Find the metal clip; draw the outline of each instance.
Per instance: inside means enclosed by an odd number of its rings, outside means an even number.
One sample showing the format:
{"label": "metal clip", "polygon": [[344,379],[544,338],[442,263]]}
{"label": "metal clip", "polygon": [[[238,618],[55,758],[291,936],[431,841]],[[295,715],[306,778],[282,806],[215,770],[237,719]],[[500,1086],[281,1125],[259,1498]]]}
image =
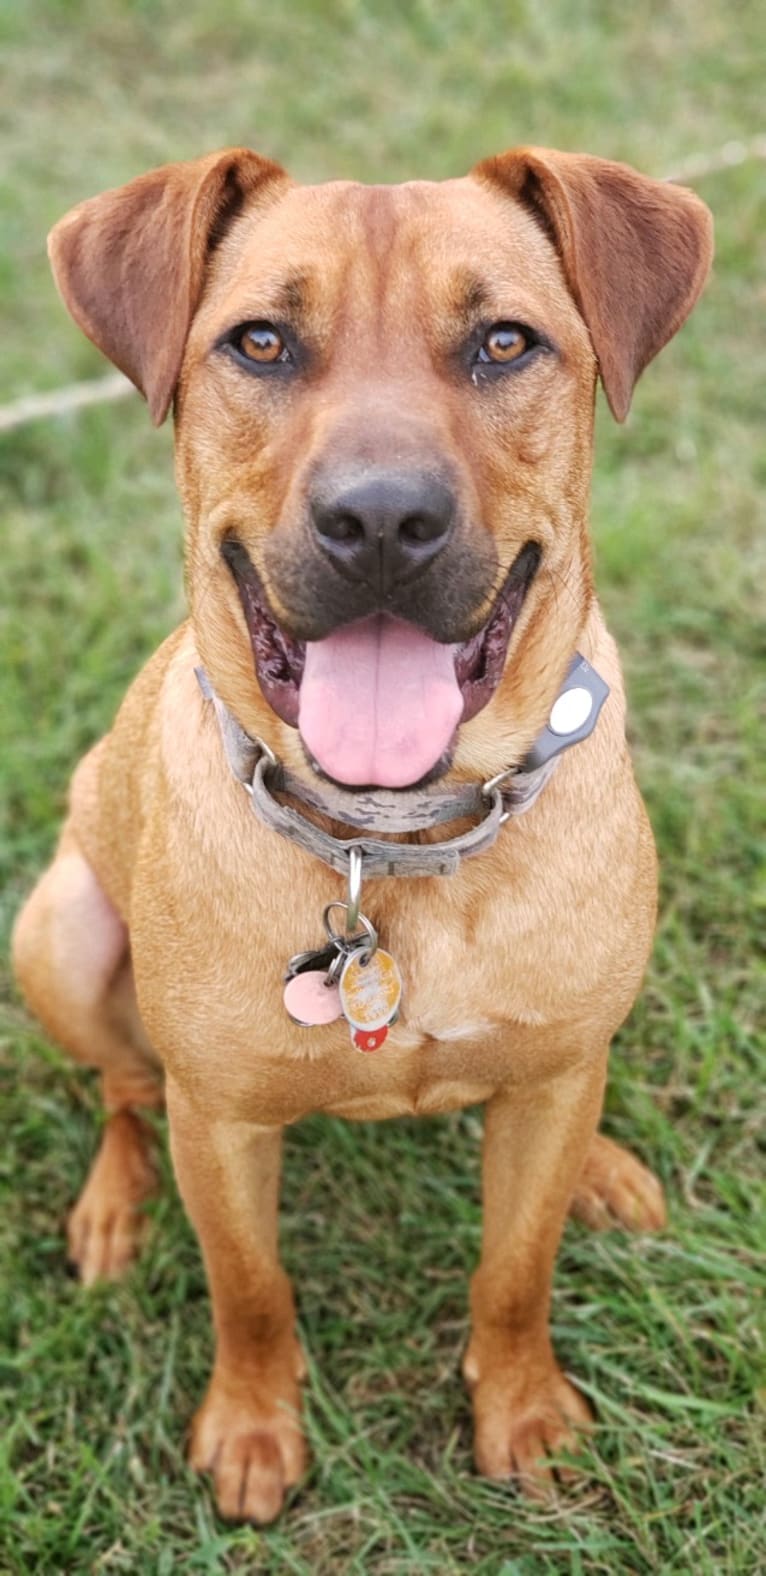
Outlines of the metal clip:
{"label": "metal clip", "polygon": [[[359,952],[369,958],[374,956],[378,947],[378,936],[376,928],[368,918],[361,911],[358,916],[358,929],[352,932],[348,924],[348,906],[344,901],[337,900],[326,905],[323,914],[323,922],[328,939],[336,946],[344,958],[354,953]],[[334,931],[331,916],[336,908],[344,912],[344,933]]]}

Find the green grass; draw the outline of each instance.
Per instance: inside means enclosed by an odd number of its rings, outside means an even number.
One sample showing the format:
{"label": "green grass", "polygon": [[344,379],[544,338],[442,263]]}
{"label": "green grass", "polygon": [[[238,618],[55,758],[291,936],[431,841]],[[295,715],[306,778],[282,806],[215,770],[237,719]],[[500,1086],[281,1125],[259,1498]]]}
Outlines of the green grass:
{"label": "green grass", "polygon": [[[599,1407],[591,1475],[571,1499],[541,1511],[471,1474],[468,1407],[457,1374],[466,1332],[466,1282],[478,1249],[478,1115],[366,1127],[314,1120],[289,1136],[282,1235],[313,1367],[306,1397],[314,1466],[284,1518],[267,1533],[225,1527],[183,1464],[182,1438],[211,1361],[210,1317],[197,1248],[168,1179],[144,1260],[123,1287],[83,1295],[64,1275],[62,1223],[95,1148],[99,1104],[93,1083],[43,1041],[4,984],[0,1417],[0,1569],[3,1573],[200,1572],[534,1575],[551,1572],[757,1573],[766,1568],[763,1491],[766,1390],[759,1302],[765,1258],[758,955],[765,894],[758,881],[764,783],[758,733],[764,674],[761,616],[766,551],[756,512],[762,483],[762,287],[758,261],[766,208],[764,166],[754,162],[697,182],[717,217],[718,259],[712,285],[693,320],[646,377],[625,430],[601,416],[593,503],[599,586],[626,663],[635,758],[661,848],[662,914],[648,985],[615,1049],[606,1127],[647,1157],[668,1186],[672,1222],[662,1239],[635,1241],[568,1228],[555,1279],[554,1330],[559,1351]],[[160,161],[243,140],[287,162],[298,175],[389,179],[460,172],[481,154],[522,139],[612,154],[660,174],[688,156],[764,130],[759,8],[715,0],[634,7],[490,0],[324,0],[149,3],[35,0],[0,6],[4,75],[1,178],[4,399],[98,372],[101,363],[59,308],[44,260],[44,230],[75,200]],[[172,489],[170,432],[152,433],[139,401],[28,427],[2,441],[2,933],[52,847],[72,764],[108,723],[128,680],[181,613],[180,514]]]}

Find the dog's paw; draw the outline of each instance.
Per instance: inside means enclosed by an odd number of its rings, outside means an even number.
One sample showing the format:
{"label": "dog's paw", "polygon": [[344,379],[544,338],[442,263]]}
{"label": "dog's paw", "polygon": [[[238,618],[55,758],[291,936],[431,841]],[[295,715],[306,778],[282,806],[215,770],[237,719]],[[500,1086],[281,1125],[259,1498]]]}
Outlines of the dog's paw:
{"label": "dog's paw", "polygon": [[666,1224],[666,1208],[662,1187],[656,1177],[630,1151],[598,1133],[593,1140],[570,1205],[570,1214],[593,1229],[602,1230],[618,1225],[637,1232],[661,1230]]}
{"label": "dog's paw", "polygon": [[512,1481],[530,1498],[547,1499],[554,1493],[557,1482],[567,1484],[577,1476],[576,1469],[557,1457],[577,1453],[579,1435],[593,1421],[590,1405],[554,1362],[530,1376],[525,1375],[524,1364],[505,1365],[479,1378],[469,1350],[464,1363],[464,1373],[472,1392],[475,1425],[474,1458],[478,1473],[490,1479]]}
{"label": "dog's paw", "polygon": [[131,1112],[122,1111],[109,1118],[105,1127],[100,1148],[80,1198],[70,1214],[67,1226],[68,1256],[84,1285],[88,1286],[99,1280],[114,1280],[122,1277],[136,1256],[147,1223],[141,1207],[157,1190],[157,1172],[151,1156],[152,1133],[141,1120]]}
{"label": "dog's paw", "polygon": [[306,1466],[306,1448],[299,1422],[299,1399],[297,1388],[287,1399],[247,1399],[220,1386],[214,1380],[192,1426],[188,1463],[195,1471],[212,1474],[216,1504],[219,1512],[225,1519],[249,1521],[261,1525],[272,1522],[280,1513],[287,1490],[298,1482]]}

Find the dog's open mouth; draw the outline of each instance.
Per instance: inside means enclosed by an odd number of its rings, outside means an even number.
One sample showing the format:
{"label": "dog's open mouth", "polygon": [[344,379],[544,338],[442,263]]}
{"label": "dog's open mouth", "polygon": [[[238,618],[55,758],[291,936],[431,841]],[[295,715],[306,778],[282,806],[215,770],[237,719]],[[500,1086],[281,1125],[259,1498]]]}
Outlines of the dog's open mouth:
{"label": "dog's open mouth", "polygon": [[515,559],[486,624],[462,644],[443,644],[413,625],[382,613],[342,626],[320,641],[306,643],[293,639],[273,619],[259,576],[243,546],[230,538],[221,549],[237,584],[250,636],[259,685],[271,708],[288,724],[298,727],[308,754],[325,775],[344,785],[400,788],[413,785],[448,763],[457,726],[475,716],[490,700],[502,676],[510,635],[542,556],[536,543],[527,542]]}

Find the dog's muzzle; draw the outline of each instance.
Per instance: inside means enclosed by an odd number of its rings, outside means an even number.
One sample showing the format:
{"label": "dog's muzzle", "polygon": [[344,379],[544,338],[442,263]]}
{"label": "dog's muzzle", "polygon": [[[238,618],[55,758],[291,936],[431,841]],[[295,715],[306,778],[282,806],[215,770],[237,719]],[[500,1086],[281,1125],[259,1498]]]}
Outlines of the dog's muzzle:
{"label": "dog's muzzle", "polygon": [[[257,571],[242,544],[227,537],[221,551],[236,581],[250,636],[258,680],[265,698],[283,720],[298,728],[314,768],[337,783],[351,786],[408,787],[440,775],[449,767],[458,726],[474,717],[491,699],[503,674],[510,637],[541,558],[536,543],[527,542],[516,556],[484,625],[467,640],[452,643],[434,638],[420,625],[380,610],[358,619],[351,613],[320,640],[297,641],[274,618]],[[390,522],[403,519],[401,508],[390,516]]]}

